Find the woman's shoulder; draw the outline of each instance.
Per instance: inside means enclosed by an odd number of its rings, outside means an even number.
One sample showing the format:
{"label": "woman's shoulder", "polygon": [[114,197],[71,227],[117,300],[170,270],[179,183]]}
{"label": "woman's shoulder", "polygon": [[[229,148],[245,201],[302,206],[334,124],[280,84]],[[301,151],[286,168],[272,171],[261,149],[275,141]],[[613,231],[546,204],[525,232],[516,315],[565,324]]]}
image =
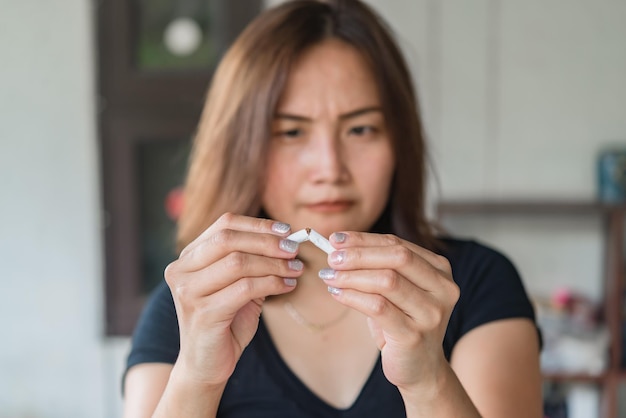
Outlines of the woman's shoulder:
{"label": "woman's shoulder", "polygon": [[169,288],[163,280],[152,290],[143,309],[133,333],[131,351],[127,360],[127,369],[136,364],[149,362],[174,363],[178,355],[179,347],[179,338],[178,323],[173,299]]}
{"label": "woman's shoulder", "polygon": [[480,304],[484,304],[487,297],[495,303],[514,299],[525,305],[529,299],[521,276],[517,268],[509,256],[497,248],[474,239],[446,238],[441,241],[443,245],[442,249],[439,253],[449,260],[454,280],[460,288],[461,294],[460,305],[473,300]]}
{"label": "woman's shoulder", "polygon": [[444,348],[447,356],[449,357],[456,342],[469,331],[483,324],[497,320],[513,318],[526,318],[535,321],[534,309],[517,269],[507,255],[497,248],[473,239],[445,238],[441,239],[442,246],[439,253],[447,258],[450,262],[453,277],[460,289],[460,297],[450,319],[444,343]]}
{"label": "woman's shoulder", "polygon": [[487,273],[494,270],[500,270],[505,269],[510,272],[516,270],[509,256],[499,249],[495,247],[472,238],[443,237],[439,239],[440,246],[437,252],[448,259],[452,267],[453,273],[462,272],[473,275],[481,273]]}

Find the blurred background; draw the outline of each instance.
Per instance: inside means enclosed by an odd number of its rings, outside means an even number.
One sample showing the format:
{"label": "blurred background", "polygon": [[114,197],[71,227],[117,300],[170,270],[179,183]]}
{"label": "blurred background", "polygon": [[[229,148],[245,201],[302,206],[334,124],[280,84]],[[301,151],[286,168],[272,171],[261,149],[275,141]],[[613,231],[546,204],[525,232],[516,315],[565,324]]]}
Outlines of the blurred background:
{"label": "blurred background", "polygon": [[[147,292],[162,276],[162,268],[173,256],[170,240],[179,205],[178,194],[189,143],[213,66],[229,42],[257,11],[281,1],[211,0],[0,0],[0,319],[0,418],[121,417],[121,380],[130,333]],[[368,0],[394,27],[414,73],[434,165],[430,191],[430,212],[455,234],[472,236],[505,252],[517,265],[545,323],[548,354],[541,359],[546,373],[546,399],[549,417],[626,416],[626,405],[618,405],[626,375],[622,370],[624,192],[626,131],[626,2],[615,0],[471,0]],[[604,170],[614,174],[606,180],[600,174]],[[602,194],[607,187],[617,193]]]}

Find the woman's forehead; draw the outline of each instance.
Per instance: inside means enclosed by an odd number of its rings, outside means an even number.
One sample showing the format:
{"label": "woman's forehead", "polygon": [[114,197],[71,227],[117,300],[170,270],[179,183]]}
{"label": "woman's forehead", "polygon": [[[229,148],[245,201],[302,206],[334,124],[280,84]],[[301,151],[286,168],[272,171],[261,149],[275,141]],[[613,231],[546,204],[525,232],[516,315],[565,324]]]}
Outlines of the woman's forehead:
{"label": "woman's forehead", "polygon": [[347,43],[334,39],[330,39],[314,46],[309,49],[297,60],[289,73],[285,87],[278,105],[278,111],[306,111],[310,113],[317,113],[331,108],[336,112],[344,113],[354,111],[360,108],[380,106],[376,81],[366,61],[358,50]]}

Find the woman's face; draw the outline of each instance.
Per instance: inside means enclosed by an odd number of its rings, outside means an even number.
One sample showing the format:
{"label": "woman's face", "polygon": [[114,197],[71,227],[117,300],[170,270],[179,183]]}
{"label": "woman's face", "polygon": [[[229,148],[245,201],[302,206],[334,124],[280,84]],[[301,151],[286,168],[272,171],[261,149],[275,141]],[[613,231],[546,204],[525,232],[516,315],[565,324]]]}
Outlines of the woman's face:
{"label": "woman's face", "polygon": [[263,208],[271,218],[291,224],[293,231],[310,226],[326,236],[338,230],[368,230],[381,214],[388,199],[394,167],[394,157],[391,141],[385,122],[375,80],[365,62],[356,49],[343,42],[331,39],[317,45],[306,52],[296,63],[291,72],[275,113],[269,150],[266,178],[262,196]]}

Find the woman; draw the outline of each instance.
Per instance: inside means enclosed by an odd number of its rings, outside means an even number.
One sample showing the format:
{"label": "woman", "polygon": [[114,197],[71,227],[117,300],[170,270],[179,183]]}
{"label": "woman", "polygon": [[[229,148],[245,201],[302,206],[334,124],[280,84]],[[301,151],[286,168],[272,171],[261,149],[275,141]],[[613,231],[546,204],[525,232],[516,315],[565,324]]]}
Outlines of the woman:
{"label": "woman", "polygon": [[[156,290],[137,325],[125,380],[125,417],[293,417],[297,416],[412,417],[541,417],[541,399],[537,332],[532,309],[515,269],[503,256],[474,242],[435,237],[424,213],[425,161],[424,137],[407,65],[384,24],[368,7],[357,1],[285,3],[260,15],[235,42],[216,71],[196,137],[185,189],[185,206],[178,230],[180,257],[165,270],[166,283]],[[285,238],[301,228],[312,228],[328,238],[336,251],[327,255],[309,243],[298,244]]]}

